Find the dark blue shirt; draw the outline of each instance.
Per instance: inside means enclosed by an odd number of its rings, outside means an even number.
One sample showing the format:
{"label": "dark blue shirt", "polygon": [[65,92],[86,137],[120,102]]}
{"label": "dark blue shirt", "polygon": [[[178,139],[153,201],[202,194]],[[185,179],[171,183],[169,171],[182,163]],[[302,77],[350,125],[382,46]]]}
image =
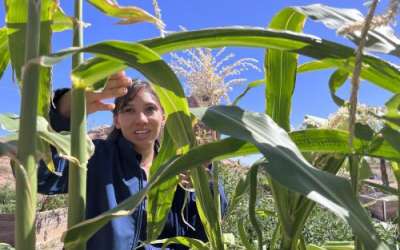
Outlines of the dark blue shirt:
{"label": "dark blue shirt", "polygon": [[[133,144],[121,135],[113,139],[101,140],[94,140],[95,152],[88,162],[87,185],[87,200],[86,219],[92,218],[115,207],[121,202],[138,192],[146,185],[146,176],[144,170],[139,166],[141,156],[135,152]],[[140,240],[145,240],[146,224],[146,217],[145,202],[142,202],[131,216],[126,216],[114,219],[97,232],[90,239],[87,244],[87,250],[128,250],[135,249]],[[195,202],[195,193],[190,192],[185,198],[185,191],[178,185],[170,211],[164,228],[158,239],[168,238],[176,236],[184,236],[207,241],[205,233],[198,214]],[[60,175],[49,172],[43,163],[39,164],[38,173],[38,192],[48,194],[55,194],[66,193],[68,189],[68,162],[60,157],[53,148],[53,158],[57,171]],[[63,117],[53,108],[50,113],[51,122],[56,131],[68,130],[69,121]],[[184,211],[185,220],[196,230],[191,229],[183,220],[181,213],[185,199],[188,199]],[[223,210],[226,206],[226,199],[221,185],[219,189],[221,196]],[[173,245],[168,249],[187,249],[185,246]],[[145,249],[159,249],[161,248],[146,245]]]}

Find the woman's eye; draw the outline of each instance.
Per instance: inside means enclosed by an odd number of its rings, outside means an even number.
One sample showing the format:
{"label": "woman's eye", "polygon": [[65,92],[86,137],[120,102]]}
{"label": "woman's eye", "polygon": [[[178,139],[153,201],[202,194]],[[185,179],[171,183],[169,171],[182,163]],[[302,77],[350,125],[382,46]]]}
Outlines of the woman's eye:
{"label": "woman's eye", "polygon": [[146,112],[148,113],[152,113],[156,111],[156,107],[150,106],[146,108]]}
{"label": "woman's eye", "polygon": [[122,113],[133,113],[134,111],[134,109],[130,107],[126,107],[122,109]]}

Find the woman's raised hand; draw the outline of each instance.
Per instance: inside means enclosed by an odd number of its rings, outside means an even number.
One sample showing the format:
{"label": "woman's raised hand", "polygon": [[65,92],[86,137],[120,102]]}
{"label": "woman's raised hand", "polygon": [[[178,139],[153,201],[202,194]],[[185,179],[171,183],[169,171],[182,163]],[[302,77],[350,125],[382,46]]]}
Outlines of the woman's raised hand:
{"label": "woman's raised hand", "polygon": [[124,95],[127,93],[127,89],[132,83],[131,78],[126,76],[124,71],[122,71],[110,76],[108,80],[104,89],[100,92],[88,91],[86,95],[87,101],[87,114],[93,113],[98,111],[102,111],[113,110],[115,106],[113,103],[104,103],[103,100],[106,99],[119,97]]}
{"label": "woman's raised hand", "polygon": [[[106,103],[102,101],[105,99],[114,98],[125,95],[127,93],[127,89],[132,83],[132,79],[126,76],[124,70],[110,76],[103,90],[99,92],[89,91],[86,92],[86,96],[87,114],[93,113],[98,111],[102,111],[113,110],[115,106],[113,103]],[[58,110],[63,116],[68,117],[70,116],[71,104],[71,91],[69,91],[61,97],[59,101],[56,105]]]}

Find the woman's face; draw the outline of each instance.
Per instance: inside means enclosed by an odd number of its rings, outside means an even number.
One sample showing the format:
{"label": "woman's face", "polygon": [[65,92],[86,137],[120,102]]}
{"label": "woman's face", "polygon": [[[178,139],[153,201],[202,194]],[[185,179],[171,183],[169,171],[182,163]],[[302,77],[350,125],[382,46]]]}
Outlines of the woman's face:
{"label": "woman's face", "polygon": [[141,89],[132,100],[127,103],[114,117],[114,121],[115,127],[121,130],[123,136],[135,145],[135,149],[146,150],[154,147],[154,141],[158,138],[165,119],[164,118],[163,110],[155,97],[147,89]]}

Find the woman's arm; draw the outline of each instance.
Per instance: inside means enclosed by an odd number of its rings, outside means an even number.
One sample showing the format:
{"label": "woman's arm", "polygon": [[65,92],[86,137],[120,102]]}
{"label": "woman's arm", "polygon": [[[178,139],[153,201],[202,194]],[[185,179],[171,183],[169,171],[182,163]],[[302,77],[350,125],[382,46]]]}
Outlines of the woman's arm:
{"label": "woman's arm", "polygon": [[[127,87],[132,84],[132,79],[126,76],[124,70],[109,77],[105,87],[102,91],[97,92],[91,91],[86,91],[86,100],[87,114],[94,113],[98,111],[110,111],[114,109],[114,104],[110,103],[104,103],[103,100],[122,96],[127,93]],[[71,107],[71,93],[72,92],[68,91],[60,98],[56,104],[58,112],[63,116],[67,118],[70,117]]]}
{"label": "woman's arm", "polygon": [[[49,171],[46,165],[43,161],[39,161],[38,172],[38,192],[45,194],[55,194],[66,193],[68,190],[68,161],[61,157],[57,152],[54,147],[51,147],[53,161],[55,168],[55,173]],[[125,88],[132,83],[132,80],[126,76],[123,71],[111,76],[108,80],[105,88],[99,92],[87,91],[86,95],[87,101],[87,106],[88,114],[103,110],[111,110],[114,108],[114,104],[103,103],[102,99],[113,98],[126,94],[127,89]],[[69,89],[60,89],[55,91],[49,115],[52,128],[57,132],[70,130],[70,125],[71,93]]]}

